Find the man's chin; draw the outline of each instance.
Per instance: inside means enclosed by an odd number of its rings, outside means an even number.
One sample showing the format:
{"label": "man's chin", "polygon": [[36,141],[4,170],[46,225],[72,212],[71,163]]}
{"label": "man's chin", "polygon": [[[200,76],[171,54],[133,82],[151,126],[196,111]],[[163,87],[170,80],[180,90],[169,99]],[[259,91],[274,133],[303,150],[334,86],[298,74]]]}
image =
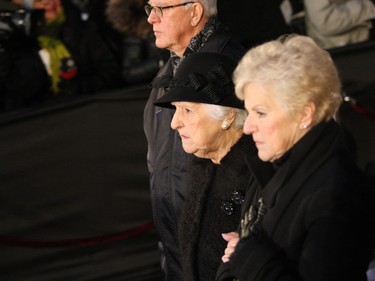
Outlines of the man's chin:
{"label": "man's chin", "polygon": [[163,49],[167,49],[168,47],[168,45],[160,40],[158,39],[156,39],[155,44],[157,48]]}

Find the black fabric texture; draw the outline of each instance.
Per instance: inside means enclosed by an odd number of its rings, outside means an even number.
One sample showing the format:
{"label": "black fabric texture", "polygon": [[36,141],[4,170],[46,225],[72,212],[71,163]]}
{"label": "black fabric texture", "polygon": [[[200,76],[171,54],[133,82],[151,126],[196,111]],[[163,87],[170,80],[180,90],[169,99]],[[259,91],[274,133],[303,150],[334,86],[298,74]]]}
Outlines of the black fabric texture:
{"label": "black fabric texture", "polygon": [[147,87],[140,87],[100,95],[80,98],[36,108],[0,115],[0,177],[1,181],[0,240],[0,276],[1,281],[54,280],[160,280],[161,275],[156,235],[153,230],[146,160],[147,145],[142,129],[143,108],[149,91]]}

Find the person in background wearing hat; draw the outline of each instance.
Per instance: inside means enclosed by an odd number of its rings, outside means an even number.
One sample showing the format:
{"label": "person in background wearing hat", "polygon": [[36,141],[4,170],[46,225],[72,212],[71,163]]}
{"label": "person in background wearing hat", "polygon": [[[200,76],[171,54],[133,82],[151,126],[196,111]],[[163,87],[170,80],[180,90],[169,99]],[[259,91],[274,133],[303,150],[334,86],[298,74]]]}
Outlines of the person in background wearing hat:
{"label": "person in background wearing hat", "polygon": [[221,262],[221,257],[226,245],[222,235],[236,230],[240,220],[242,202],[246,193],[255,193],[265,184],[273,173],[272,165],[263,162],[258,158],[254,143],[250,137],[243,134],[243,125],[247,115],[240,100],[236,98],[231,75],[237,64],[234,60],[220,54],[210,53],[195,53],[187,57],[181,64],[174,77],[169,84],[169,89],[166,94],[154,103],[158,106],[176,109],[170,126],[179,133],[184,151],[195,156],[189,169],[191,177],[189,182],[190,190],[181,213],[179,225],[179,240],[181,255],[181,262],[183,273],[181,280],[198,281],[207,281],[214,280],[216,272]]}
{"label": "person in background wearing hat", "polygon": [[373,192],[363,173],[356,164],[342,129],[334,120],[334,116],[342,102],[341,89],[338,72],[328,52],[321,48],[311,37],[291,35],[272,41],[251,49],[243,58],[234,72],[234,80],[237,96],[244,100],[248,115],[244,125],[244,133],[252,136],[258,150],[259,159],[274,164],[276,172],[258,195],[246,198],[243,205],[244,215],[241,220],[240,235],[229,240],[223,258],[224,264],[230,268],[231,275],[223,269],[219,271],[217,280],[264,281],[363,281],[367,280],[366,272],[374,245],[374,207]]}
{"label": "person in background wearing hat", "polygon": [[186,183],[188,179],[188,161],[192,156],[184,152],[181,145],[181,140],[177,132],[170,129],[170,124],[173,114],[173,110],[154,106],[154,101],[159,97],[163,96],[169,81],[177,70],[181,62],[192,53],[200,52],[221,53],[238,61],[246,51],[244,47],[234,42],[217,19],[217,11],[216,0],[175,1],[169,0],[150,0],[145,8],[149,23],[153,26],[156,47],[170,50],[170,58],[156,76],[152,83],[152,89],[144,111],[144,129],[148,144],[148,151],[147,158],[150,175],[150,187],[152,207],[155,226],[159,236],[160,244],[162,268],[165,273],[165,280],[182,280],[180,276],[181,272],[177,236],[177,225],[182,205],[189,188]]}

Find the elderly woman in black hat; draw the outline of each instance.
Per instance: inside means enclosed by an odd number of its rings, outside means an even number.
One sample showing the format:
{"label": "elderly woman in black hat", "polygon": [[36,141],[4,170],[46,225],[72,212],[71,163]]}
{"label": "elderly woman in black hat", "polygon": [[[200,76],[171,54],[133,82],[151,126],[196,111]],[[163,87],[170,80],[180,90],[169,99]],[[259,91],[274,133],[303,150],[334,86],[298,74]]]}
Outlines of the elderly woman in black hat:
{"label": "elderly woman in black hat", "polygon": [[231,75],[237,63],[229,58],[220,54],[208,53],[196,53],[188,56],[181,64],[165,95],[156,101],[156,106],[175,108],[174,116],[171,123],[171,127],[179,132],[182,142],[183,148],[187,153],[194,154],[191,165],[191,191],[184,204],[179,224],[179,243],[184,280],[214,280],[217,269],[221,262],[221,257],[226,245],[224,236],[236,231],[239,224],[241,213],[241,206],[245,193],[255,193],[267,182],[273,171],[270,165],[259,160],[254,143],[250,137],[243,134],[243,125],[247,115],[242,103],[235,95]]}

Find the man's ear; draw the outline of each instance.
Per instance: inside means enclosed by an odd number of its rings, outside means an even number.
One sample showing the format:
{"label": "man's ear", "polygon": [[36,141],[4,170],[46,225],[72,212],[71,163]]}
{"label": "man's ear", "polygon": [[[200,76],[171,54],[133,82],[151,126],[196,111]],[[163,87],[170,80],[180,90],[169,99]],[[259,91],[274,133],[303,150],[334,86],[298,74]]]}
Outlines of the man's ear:
{"label": "man's ear", "polygon": [[202,4],[198,2],[196,2],[192,4],[190,15],[191,15],[191,25],[194,26],[198,26],[202,19],[204,15],[205,10]]}

